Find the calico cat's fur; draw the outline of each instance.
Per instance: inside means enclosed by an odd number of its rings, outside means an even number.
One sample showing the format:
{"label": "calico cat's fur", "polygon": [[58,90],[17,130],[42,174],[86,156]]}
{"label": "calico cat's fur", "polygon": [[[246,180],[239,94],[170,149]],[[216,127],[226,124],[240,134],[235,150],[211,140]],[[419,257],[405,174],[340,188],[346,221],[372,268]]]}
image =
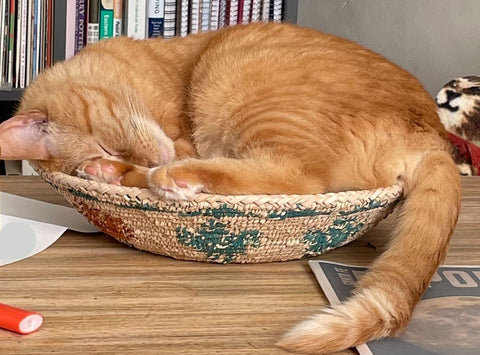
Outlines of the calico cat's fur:
{"label": "calico cat's fur", "polygon": [[89,46],[77,56],[46,71],[26,90],[17,115],[0,126],[0,142],[3,158],[36,158],[44,169],[59,170],[113,183],[149,187],[169,199],[190,199],[199,191],[222,194],[291,193],[305,194],[354,189],[372,189],[399,183],[404,186],[405,198],[390,245],[359,283],[356,295],[340,306],[330,307],[291,330],[278,344],[290,350],[321,353],[341,350],[372,339],[396,334],[404,329],[416,304],[445,255],[450,237],[457,221],[461,191],[459,173],[451,157],[445,131],[437,116],[435,103],[416,79],[384,58],[351,42],[311,30],[282,24],[254,24],[165,41],[159,39],[140,41],[120,37]]}

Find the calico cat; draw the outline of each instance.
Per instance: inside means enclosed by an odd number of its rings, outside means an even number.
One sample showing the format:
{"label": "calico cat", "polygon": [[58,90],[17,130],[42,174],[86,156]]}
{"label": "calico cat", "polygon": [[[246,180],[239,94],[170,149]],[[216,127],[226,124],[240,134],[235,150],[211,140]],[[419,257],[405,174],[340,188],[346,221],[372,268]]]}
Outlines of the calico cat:
{"label": "calico cat", "polygon": [[407,325],[414,307],[446,253],[449,240],[458,218],[461,190],[459,173],[451,157],[447,134],[437,116],[435,102],[411,75],[382,57],[352,42],[312,30],[284,24],[251,24],[165,41],[160,39],[138,40],[115,38],[89,46],[74,58],[45,71],[25,92],[16,115],[0,126],[0,140],[2,159],[34,159],[44,169],[61,171],[124,186],[148,187],[168,199],[192,199],[199,192],[223,194],[309,194],[384,187],[398,183],[403,185],[405,197],[389,247],[375,262],[359,283],[356,294],[341,305],[323,309],[321,313],[295,327],[279,342],[280,346],[295,351],[321,353],[338,351],[372,339],[398,334]]}

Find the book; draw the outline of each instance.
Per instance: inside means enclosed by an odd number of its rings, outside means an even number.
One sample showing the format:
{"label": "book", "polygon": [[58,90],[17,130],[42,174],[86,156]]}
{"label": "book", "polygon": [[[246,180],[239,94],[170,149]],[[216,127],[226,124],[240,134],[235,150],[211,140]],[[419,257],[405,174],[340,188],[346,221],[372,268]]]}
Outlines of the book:
{"label": "book", "polygon": [[[411,320],[405,332],[398,337],[374,341],[356,347],[360,355],[404,355],[461,354],[479,354],[480,344],[480,266],[440,266],[434,275],[425,293],[415,309]],[[309,264],[327,298],[332,305],[338,304],[348,298],[354,289],[354,285],[361,275],[367,271],[366,267],[355,266],[318,260],[310,260]]]}
{"label": "book", "polygon": [[228,18],[228,25],[233,26],[237,24],[238,22],[238,10],[239,0],[231,0],[229,1]]}
{"label": "book", "polygon": [[238,7],[237,24],[242,24],[243,22],[243,16],[244,4],[244,0],[238,0]]}
{"label": "book", "polygon": [[179,36],[184,37],[188,34],[189,18],[189,0],[177,0],[177,20],[176,35]]}
{"label": "book", "polygon": [[113,12],[114,6],[114,0],[100,0],[99,5],[100,3],[99,14],[99,39],[112,38],[114,30],[114,10]]}
{"label": "book", "polygon": [[252,0],[252,9],[251,22],[259,22],[261,19],[262,6],[261,5],[261,0]]}
{"label": "book", "polygon": [[66,18],[65,41],[65,59],[68,59],[74,56],[75,52],[75,27],[76,5],[76,0],[66,0]]}
{"label": "book", "polygon": [[121,36],[123,33],[123,0],[114,0],[113,23],[114,28],[113,31],[113,35],[114,37]]}
{"label": "book", "polygon": [[227,4],[227,0],[220,0],[219,11],[219,21],[218,28],[222,28],[226,26],[227,22],[227,8],[228,8]]}
{"label": "book", "polygon": [[194,34],[199,33],[200,29],[201,14],[200,5],[200,0],[191,0],[190,3],[190,8],[189,12],[190,16],[189,21],[189,27],[190,33]]}
{"label": "book", "polygon": [[87,5],[86,0],[76,0],[75,23],[75,33],[74,52],[75,54],[79,52],[86,44],[86,39],[85,37],[86,33],[86,27],[89,26],[85,23],[88,21],[87,16]]}
{"label": "book", "polygon": [[26,80],[26,74],[27,46],[28,36],[27,32],[28,16],[28,0],[18,0],[22,3],[21,7],[21,11],[19,11],[20,25],[18,31],[21,33],[20,40],[18,43],[20,53],[19,62],[19,74],[18,76],[19,88],[25,88]]}
{"label": "book", "polygon": [[7,51],[6,51],[8,35],[8,17],[7,0],[0,0],[0,17],[1,21],[0,30],[0,87],[6,82],[6,61]]}
{"label": "book", "polygon": [[33,59],[33,54],[34,32],[34,0],[28,0],[27,5],[27,13],[26,36],[26,41],[25,74],[25,87],[29,85],[32,77]]}
{"label": "book", "polygon": [[17,9],[16,4],[16,0],[10,0],[9,15],[8,43],[8,47],[7,80],[10,87],[14,84],[13,79],[14,81],[14,68],[15,48],[14,43],[15,45],[15,35],[16,11]]}
{"label": "book", "polygon": [[159,37],[163,36],[164,30],[164,0],[149,0],[147,5],[148,17],[148,38],[155,37]]}
{"label": "book", "polygon": [[99,42],[99,0],[89,0],[88,16],[87,35],[87,44],[91,44]]}
{"label": "book", "polygon": [[220,4],[220,0],[212,0],[211,3],[210,22],[210,30],[217,30],[219,27],[219,16]]}
{"label": "book", "polygon": [[47,15],[46,28],[46,57],[45,66],[48,67],[52,65],[53,61],[53,11],[54,7],[53,0],[47,0],[46,4],[47,6],[46,11]]}
{"label": "book", "polygon": [[250,23],[252,21],[251,20],[252,0],[244,0],[243,3],[243,10],[240,14],[240,9],[239,12],[239,19],[241,16],[241,22],[239,20],[239,23]]}
{"label": "book", "polygon": [[283,12],[283,1],[281,0],[273,0],[273,21],[278,22],[279,22],[282,20]]}
{"label": "book", "polygon": [[177,1],[175,0],[165,0],[164,23],[164,38],[168,39],[174,37],[176,33],[176,27],[177,5]]}
{"label": "book", "polygon": [[128,0],[127,5],[127,36],[137,39],[142,39],[146,38],[146,18],[147,14],[146,1],[144,0]]}
{"label": "book", "polygon": [[261,20],[267,22],[269,21],[270,13],[270,1],[272,0],[261,0],[263,1],[262,4],[261,16]]}
{"label": "book", "polygon": [[201,31],[204,32],[209,31],[210,27],[210,15],[211,10],[210,8],[211,4],[211,0],[202,0],[201,5]]}

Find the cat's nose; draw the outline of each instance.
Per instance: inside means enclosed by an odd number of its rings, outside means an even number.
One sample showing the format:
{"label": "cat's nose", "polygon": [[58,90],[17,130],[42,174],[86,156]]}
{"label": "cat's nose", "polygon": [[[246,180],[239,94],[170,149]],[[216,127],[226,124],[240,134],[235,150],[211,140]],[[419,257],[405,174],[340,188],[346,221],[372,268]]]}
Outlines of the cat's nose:
{"label": "cat's nose", "polygon": [[147,167],[149,168],[153,168],[159,166],[159,164],[154,162],[148,161],[147,163]]}

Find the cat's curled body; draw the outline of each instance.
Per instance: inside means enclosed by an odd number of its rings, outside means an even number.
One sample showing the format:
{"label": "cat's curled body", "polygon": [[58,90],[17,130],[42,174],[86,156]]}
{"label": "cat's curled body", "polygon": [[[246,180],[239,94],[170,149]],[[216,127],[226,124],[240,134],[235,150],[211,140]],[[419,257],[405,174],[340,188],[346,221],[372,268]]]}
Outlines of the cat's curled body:
{"label": "cat's curled body", "polygon": [[[278,344],[291,350],[319,353],[337,351],[375,338],[397,334],[408,323],[412,311],[446,252],[458,215],[461,190],[458,170],[450,156],[446,133],[437,116],[435,104],[416,79],[382,57],[348,41],[307,29],[281,24],[254,24],[166,41],[158,40],[135,41],[124,38],[105,41],[86,49],[73,59],[46,71],[26,90],[17,115],[0,127],[0,142],[3,157],[38,159],[43,168],[72,172],[78,169],[80,175],[113,183],[149,187],[167,198],[188,200],[200,191],[221,194],[319,193],[352,189],[371,189],[399,183],[404,186],[405,196],[390,245],[359,283],[356,294],[342,305],[329,308],[291,330]],[[23,144],[33,136],[38,143],[33,150]],[[148,165],[161,165],[149,170]]]}

